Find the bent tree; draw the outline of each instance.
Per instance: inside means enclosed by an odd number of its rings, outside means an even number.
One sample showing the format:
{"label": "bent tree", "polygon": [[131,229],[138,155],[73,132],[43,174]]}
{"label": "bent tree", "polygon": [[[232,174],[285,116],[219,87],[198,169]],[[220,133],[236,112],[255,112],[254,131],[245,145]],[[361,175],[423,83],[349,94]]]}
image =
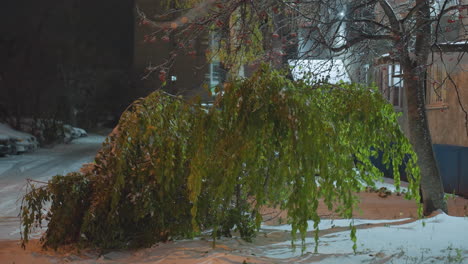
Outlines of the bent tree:
{"label": "bent tree", "polygon": [[[48,220],[48,227],[42,239],[44,246],[53,248],[71,243],[102,248],[123,248],[149,246],[158,241],[197,235],[202,230],[213,229],[212,236],[229,235],[235,226],[245,240],[252,239],[262,220],[260,209],[264,206],[279,206],[288,211],[288,220],[292,225],[292,237],[299,233],[304,245],[309,220],[313,221],[317,241],[320,218],[317,209],[320,198],[332,210],[342,217],[351,217],[357,201],[354,194],[383,176],[370,160],[380,151],[384,153],[384,163],[395,170],[395,184],[399,186],[398,166],[402,163],[406,155],[410,155],[406,169],[410,185],[405,197],[419,200],[419,170],[411,146],[400,130],[394,110],[378,93],[376,89],[342,83],[336,85],[322,84],[312,85],[301,81],[295,82],[285,77],[286,73],[273,70],[267,66],[262,66],[250,79],[231,79],[225,85],[224,93],[219,93],[212,107],[207,109],[199,102],[188,102],[159,90],[133,103],[123,115],[116,129],[107,139],[91,167],[81,172],[55,177],[45,185],[35,187],[32,183],[22,202],[21,214],[23,247],[27,242],[32,229],[44,220]],[[44,217],[43,210],[49,201],[51,205]],[[351,238],[356,242],[355,231],[352,227]]]}
{"label": "bent tree", "polygon": [[[385,0],[339,0],[293,1],[276,0],[244,1],[203,0],[205,1],[180,1],[179,10],[175,4],[168,12],[179,15],[173,20],[155,20],[143,13],[139,12],[142,25],[153,29],[151,37],[167,37],[169,33],[179,47],[186,47],[186,43],[201,35],[216,32],[220,44],[207,51],[208,58],[220,60],[227,71],[236,76],[240,68],[256,67],[259,61],[269,61],[277,66],[287,64],[288,60],[309,59],[343,60],[352,74],[351,79],[358,82],[363,80],[355,76],[360,73],[365,76],[366,72],[362,70],[373,64],[374,60],[385,53],[394,61],[401,65],[405,99],[404,108],[405,125],[408,137],[419,158],[418,162],[422,175],[421,186],[425,215],[439,209],[447,212],[442,183],[435,159],[425,109],[425,85],[428,78],[425,72],[431,64],[431,52],[441,52],[449,46],[439,43],[444,42],[444,33],[447,29],[442,25],[449,15],[448,23],[453,23],[468,6],[460,4],[455,5],[449,0],[438,1],[418,0],[407,1]],[[149,72],[162,70],[159,66],[149,67]],[[185,48],[178,48],[177,52],[184,52]],[[458,47],[461,52],[467,47]],[[173,55],[167,60],[176,60]],[[320,71],[330,70],[323,67]],[[317,72],[308,72],[313,76]]]}

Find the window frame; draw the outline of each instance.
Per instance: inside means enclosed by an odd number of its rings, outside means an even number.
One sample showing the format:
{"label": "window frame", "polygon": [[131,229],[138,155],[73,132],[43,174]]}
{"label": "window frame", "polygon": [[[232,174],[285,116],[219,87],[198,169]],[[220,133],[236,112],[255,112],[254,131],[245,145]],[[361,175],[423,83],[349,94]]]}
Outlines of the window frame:
{"label": "window frame", "polygon": [[434,63],[430,65],[428,71],[428,75],[426,89],[426,108],[431,109],[440,109],[447,108],[447,85],[448,75],[446,70],[443,64],[438,63]]}

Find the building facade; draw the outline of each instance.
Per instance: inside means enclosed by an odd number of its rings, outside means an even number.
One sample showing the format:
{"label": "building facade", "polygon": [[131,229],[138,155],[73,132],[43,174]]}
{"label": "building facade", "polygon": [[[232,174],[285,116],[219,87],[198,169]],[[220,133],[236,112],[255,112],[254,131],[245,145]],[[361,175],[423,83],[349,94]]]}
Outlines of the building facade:
{"label": "building facade", "polygon": [[[426,71],[425,94],[426,113],[434,151],[446,192],[459,194],[468,197],[468,89],[468,58],[463,50],[468,46],[468,36],[467,32],[468,22],[468,10],[464,8],[456,8],[442,16],[440,25],[432,30],[438,30],[438,41],[429,57]],[[384,97],[393,105],[396,111],[405,111],[404,84],[399,63],[383,51],[381,56],[374,60],[373,70],[370,74],[372,82],[376,84]],[[458,6],[465,3],[463,1],[449,1],[448,7]],[[399,122],[403,130],[408,133],[403,114]],[[399,1],[403,5],[409,1]],[[441,7],[436,5],[435,10]]]}

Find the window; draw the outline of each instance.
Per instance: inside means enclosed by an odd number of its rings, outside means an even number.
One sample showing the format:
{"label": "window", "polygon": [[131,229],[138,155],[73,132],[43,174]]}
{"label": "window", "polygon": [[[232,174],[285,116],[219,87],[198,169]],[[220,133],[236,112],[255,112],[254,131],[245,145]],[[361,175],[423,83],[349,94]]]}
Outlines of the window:
{"label": "window", "polygon": [[383,97],[389,101],[393,106],[397,108],[401,108],[402,106],[403,81],[402,76],[401,69],[399,64],[389,64],[385,65],[382,65],[380,72],[379,84]]}
{"label": "window", "polygon": [[[208,86],[209,90],[214,94],[215,89],[218,85],[222,83],[224,78],[223,74],[223,70],[219,58],[216,56],[208,58],[212,61],[209,64],[208,70],[205,76],[205,81]],[[203,44],[214,50],[219,49],[219,35],[212,33],[204,37]]]}
{"label": "window", "polygon": [[381,65],[377,67],[376,66],[376,71],[375,76],[376,80],[375,80],[378,87],[383,97],[388,100],[389,96],[390,96],[388,92],[389,91],[388,88],[386,75],[387,71],[387,65]]}
{"label": "window", "polygon": [[398,110],[402,109],[403,101],[403,77],[401,68],[399,64],[384,64],[377,67],[377,71],[375,75],[375,80],[381,92],[383,97],[391,103]]}
{"label": "window", "polygon": [[388,67],[388,80],[389,94],[388,98],[389,102],[393,104],[396,108],[401,108],[403,104],[402,105],[403,85],[403,77],[401,68],[399,64],[390,64]]}
{"label": "window", "polygon": [[427,105],[444,105],[446,102],[446,97],[447,75],[446,70],[443,64],[435,63],[430,67],[429,72],[426,99]]}

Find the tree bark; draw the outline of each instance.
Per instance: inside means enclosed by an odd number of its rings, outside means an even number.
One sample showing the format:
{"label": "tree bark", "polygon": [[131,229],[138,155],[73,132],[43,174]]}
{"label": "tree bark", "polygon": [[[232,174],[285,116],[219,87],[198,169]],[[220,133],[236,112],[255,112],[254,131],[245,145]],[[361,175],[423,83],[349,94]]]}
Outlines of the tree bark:
{"label": "tree bark", "polygon": [[440,176],[432,147],[432,142],[425,110],[424,89],[424,78],[420,78],[416,75],[411,76],[414,68],[405,63],[403,67],[405,72],[405,87],[407,106],[407,118],[409,135],[409,139],[418,157],[418,163],[421,173],[421,183],[422,199],[424,206],[424,215],[428,215],[434,211],[440,209],[447,213],[447,205],[444,199],[444,193],[441,176]]}
{"label": "tree bark", "polygon": [[414,57],[412,60],[410,50],[406,49],[403,60],[403,65],[407,108],[407,118],[410,141],[418,157],[418,163],[421,173],[421,191],[424,208],[424,214],[429,216],[434,210],[440,209],[447,213],[447,205],[444,199],[444,192],[441,177],[439,173],[432,146],[432,142],[425,107],[425,93],[426,71],[429,55],[431,51],[431,41],[430,6],[429,2],[424,0],[416,0],[416,5],[421,6],[415,15],[416,21],[416,25],[414,51]]}

